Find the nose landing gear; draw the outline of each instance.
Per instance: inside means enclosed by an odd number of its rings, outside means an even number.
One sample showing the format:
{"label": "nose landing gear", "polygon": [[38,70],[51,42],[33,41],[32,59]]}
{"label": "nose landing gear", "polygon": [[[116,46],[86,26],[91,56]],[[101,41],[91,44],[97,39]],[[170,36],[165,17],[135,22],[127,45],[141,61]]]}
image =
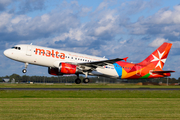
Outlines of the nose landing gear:
{"label": "nose landing gear", "polygon": [[27,71],[27,69],[28,63],[25,63],[25,69],[22,70],[23,73],[26,73]]}
{"label": "nose landing gear", "polygon": [[22,72],[25,73],[28,71],[25,69],[23,69]]}

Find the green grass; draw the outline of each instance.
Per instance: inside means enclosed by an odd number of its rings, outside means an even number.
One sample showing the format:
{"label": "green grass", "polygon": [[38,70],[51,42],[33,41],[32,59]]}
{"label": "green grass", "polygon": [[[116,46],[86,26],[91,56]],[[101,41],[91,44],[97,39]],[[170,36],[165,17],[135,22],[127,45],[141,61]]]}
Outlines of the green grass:
{"label": "green grass", "polygon": [[1,98],[0,101],[1,102],[0,107],[0,120],[61,120],[90,120],[144,120],[176,120],[180,119],[180,98],[123,98],[11,98],[13,99],[5,98]]}
{"label": "green grass", "polygon": [[137,90],[131,91],[126,90],[124,91],[118,91],[120,90],[112,91],[97,90],[89,91],[51,91],[37,90],[39,91],[31,90],[0,90],[0,120],[180,120],[180,90],[160,91],[147,91],[149,90],[141,91]]}
{"label": "green grass", "polygon": [[106,91],[102,90],[84,91],[80,91],[82,90],[76,91],[42,91],[44,90],[38,91],[31,91],[27,90],[23,91],[13,90],[1,90],[0,93],[0,98],[180,98],[180,91],[175,90],[173,91],[137,91],[139,90],[131,91],[126,90],[120,91]]}
{"label": "green grass", "polygon": [[143,88],[141,87],[146,88],[180,88],[180,86],[167,86],[151,85],[142,85],[126,84],[71,84],[73,85],[69,84],[71,85],[59,84],[0,84],[0,88]]}

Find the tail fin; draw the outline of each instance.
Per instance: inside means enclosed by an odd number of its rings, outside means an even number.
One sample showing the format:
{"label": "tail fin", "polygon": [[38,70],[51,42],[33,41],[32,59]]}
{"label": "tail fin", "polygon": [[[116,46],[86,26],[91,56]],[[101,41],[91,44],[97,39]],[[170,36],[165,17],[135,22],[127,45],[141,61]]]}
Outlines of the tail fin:
{"label": "tail fin", "polygon": [[147,65],[151,64],[154,65],[154,68],[160,70],[162,70],[165,63],[170,50],[172,45],[171,43],[166,43],[166,42],[164,43],[157,49],[149,56],[144,60],[140,63],[138,64],[143,65]]}

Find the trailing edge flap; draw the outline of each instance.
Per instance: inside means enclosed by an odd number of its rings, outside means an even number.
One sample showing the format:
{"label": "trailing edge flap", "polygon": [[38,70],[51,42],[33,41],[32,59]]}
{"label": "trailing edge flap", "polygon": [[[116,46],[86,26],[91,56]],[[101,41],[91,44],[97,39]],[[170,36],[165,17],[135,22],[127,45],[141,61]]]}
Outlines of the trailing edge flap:
{"label": "trailing edge flap", "polygon": [[156,74],[160,73],[159,74],[167,73],[176,72],[174,71],[152,71],[152,73],[158,73]]}
{"label": "trailing edge flap", "polygon": [[111,64],[114,64],[115,62],[125,60],[122,58],[115,58],[117,59],[106,60],[91,62],[82,63],[78,63],[78,65],[83,65],[84,66],[96,68],[98,66],[103,66]]}

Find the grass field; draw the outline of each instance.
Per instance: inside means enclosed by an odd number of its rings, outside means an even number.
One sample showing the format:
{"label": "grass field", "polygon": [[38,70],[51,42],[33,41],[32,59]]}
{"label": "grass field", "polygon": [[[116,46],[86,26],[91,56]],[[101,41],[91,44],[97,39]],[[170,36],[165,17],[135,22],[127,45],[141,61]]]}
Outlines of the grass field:
{"label": "grass field", "polygon": [[143,88],[141,87],[146,88],[180,88],[180,86],[168,86],[152,85],[142,85],[126,84],[66,84],[68,85],[64,84],[0,84],[0,88]]}
{"label": "grass field", "polygon": [[[61,120],[59,119],[66,120],[102,120],[164,120],[180,120],[180,91],[175,90],[171,91],[140,91],[136,90],[132,91],[124,90],[126,91],[105,91],[101,90],[85,91],[49,91],[37,90],[39,91],[32,90],[28,91],[8,90],[0,90],[0,120]],[[72,84],[73,85],[57,84],[0,84],[0,88],[143,88],[180,88],[180,86],[145,86],[121,84],[82,84],[78,85]]]}
{"label": "grass field", "polygon": [[0,107],[0,119],[3,120],[70,120],[68,119],[77,120],[116,120],[170,120],[176,120],[180,119],[180,98],[169,99],[171,98],[16,98],[10,99],[6,98],[2,99],[1,97],[0,102],[1,102]]}
{"label": "grass field", "polygon": [[172,120],[180,120],[180,91],[119,91],[99,91],[101,90],[93,91],[42,91],[19,91],[13,90],[15,91],[2,90],[0,93],[0,120],[61,120],[59,119],[66,120],[112,120]]}

